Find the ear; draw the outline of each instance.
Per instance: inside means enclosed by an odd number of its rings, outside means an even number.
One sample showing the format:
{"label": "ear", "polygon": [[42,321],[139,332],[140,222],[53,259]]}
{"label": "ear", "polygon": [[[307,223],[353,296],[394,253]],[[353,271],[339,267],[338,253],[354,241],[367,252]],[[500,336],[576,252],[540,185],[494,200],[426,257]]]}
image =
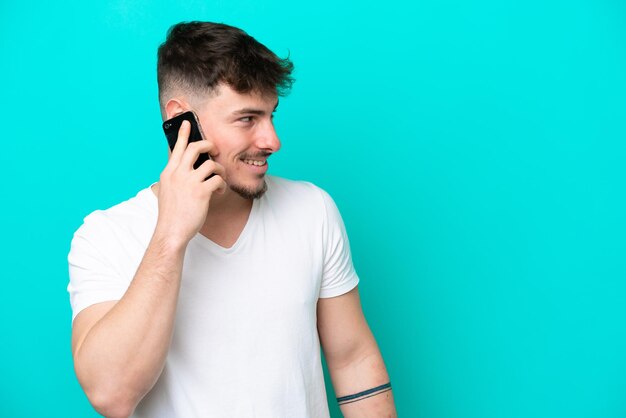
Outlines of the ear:
{"label": "ear", "polygon": [[165,120],[170,119],[180,114],[185,112],[191,108],[183,99],[177,98],[171,98],[166,104],[164,109],[165,113]]}

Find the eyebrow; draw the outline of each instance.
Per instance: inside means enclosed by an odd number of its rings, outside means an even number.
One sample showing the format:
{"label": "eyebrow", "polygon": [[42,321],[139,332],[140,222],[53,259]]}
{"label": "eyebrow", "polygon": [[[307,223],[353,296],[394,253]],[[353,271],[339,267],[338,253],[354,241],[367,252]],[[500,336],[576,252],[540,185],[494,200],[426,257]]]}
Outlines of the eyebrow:
{"label": "eyebrow", "polygon": [[[263,110],[252,108],[243,108],[233,112],[233,115],[252,114],[261,116],[265,115],[266,112]],[[276,111],[277,108],[279,104],[279,100],[277,100],[277,102],[272,112]]]}

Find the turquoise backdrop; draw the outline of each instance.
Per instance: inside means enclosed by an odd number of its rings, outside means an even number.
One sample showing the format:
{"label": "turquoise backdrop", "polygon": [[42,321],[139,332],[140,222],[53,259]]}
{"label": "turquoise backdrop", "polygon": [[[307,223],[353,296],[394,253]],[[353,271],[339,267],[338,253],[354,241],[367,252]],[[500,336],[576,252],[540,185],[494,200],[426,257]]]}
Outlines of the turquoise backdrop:
{"label": "turquoise backdrop", "polygon": [[93,2],[0,2],[1,150],[0,156],[2,256],[0,375],[0,417],[96,417],[74,377],[70,349],[70,310],[67,292],[67,254],[72,234],[90,211],[115,205],[156,180],[168,157],[157,102],[156,51],[170,25],[183,20],[212,20],[240,26],[283,57],[289,53],[295,64],[297,81],[290,97],[282,100],[275,120],[284,148],[273,159],[272,174],[314,182],[330,192],[341,210],[350,236],[365,312],[387,362],[400,416],[437,418],[626,417],[626,203],[624,184],[626,177],[626,3],[608,0],[458,1],[454,0],[362,2],[350,1],[285,2],[241,0],[177,1],[116,0]]}

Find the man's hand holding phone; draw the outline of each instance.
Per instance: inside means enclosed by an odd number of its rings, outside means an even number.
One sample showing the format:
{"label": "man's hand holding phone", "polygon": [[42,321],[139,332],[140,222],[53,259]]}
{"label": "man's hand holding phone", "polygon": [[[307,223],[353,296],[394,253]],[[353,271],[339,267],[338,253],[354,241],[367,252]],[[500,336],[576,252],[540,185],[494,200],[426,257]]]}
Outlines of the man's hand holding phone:
{"label": "man's hand holding phone", "polygon": [[[192,127],[190,120],[183,120],[181,124],[169,161],[160,176],[160,184],[158,194],[158,204],[159,212],[155,234],[159,234],[176,245],[186,245],[201,228],[205,221],[208,211],[211,197],[214,192],[224,193],[227,186],[224,180],[225,171],[223,166],[208,158],[194,169],[194,165],[202,154],[209,155],[216,150],[210,141],[203,139],[189,143],[189,138]],[[165,121],[164,130],[166,125],[169,121]]]}

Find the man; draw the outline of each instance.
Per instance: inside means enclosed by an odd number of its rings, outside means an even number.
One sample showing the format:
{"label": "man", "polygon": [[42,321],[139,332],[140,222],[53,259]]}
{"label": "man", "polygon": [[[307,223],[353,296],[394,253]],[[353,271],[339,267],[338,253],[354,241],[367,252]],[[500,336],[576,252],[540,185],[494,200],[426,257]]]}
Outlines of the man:
{"label": "man", "polygon": [[[68,287],[73,310],[72,348],[77,376],[95,410],[109,417],[323,417],[329,415],[320,357],[320,341],[341,407],[345,417],[396,416],[388,376],[378,348],[362,314],[347,236],[340,215],[330,196],[310,183],[291,181],[266,175],[269,157],[281,147],[271,119],[280,95],[286,94],[292,84],[290,60],[282,60],[240,29],[221,24],[193,22],[173,26],[158,53],[159,100],[164,121],[192,109],[198,116],[205,140],[188,144],[189,124],[184,122],[159,182],[112,208],[90,214],[74,236],[69,256],[70,282]],[[192,166],[202,152],[212,157],[195,170]]]}

